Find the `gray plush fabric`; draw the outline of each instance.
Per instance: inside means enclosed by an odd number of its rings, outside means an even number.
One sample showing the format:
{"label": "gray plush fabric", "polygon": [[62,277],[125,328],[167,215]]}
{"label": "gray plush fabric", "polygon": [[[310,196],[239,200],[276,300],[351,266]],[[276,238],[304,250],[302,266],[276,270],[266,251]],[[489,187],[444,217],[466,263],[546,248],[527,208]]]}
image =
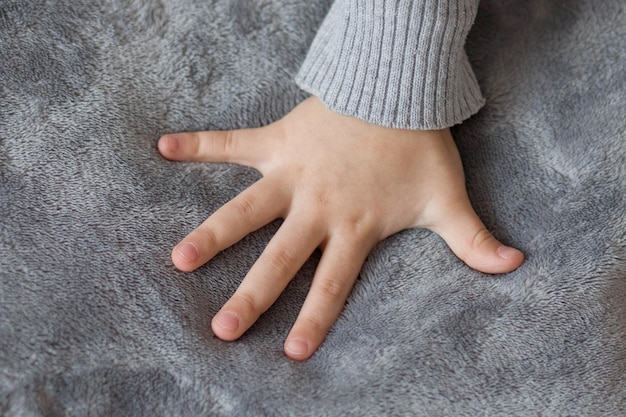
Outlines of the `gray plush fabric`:
{"label": "gray plush fabric", "polygon": [[626,70],[626,12],[623,0],[483,0],[466,47],[488,103],[475,117],[453,130],[465,163],[470,196],[481,217],[500,239],[525,251],[528,260],[517,272],[490,277],[471,270],[456,259],[437,236],[424,230],[405,230],[378,245],[368,259],[341,318],[315,357],[304,363],[293,363],[282,354],[282,343],[306,293],[317,259],[314,255],[279,300],[239,342],[226,343],[213,337],[209,320],[234,289],[277,228],[277,222],[253,234],[192,274],[175,271],[169,259],[171,247],[217,208],[259,177],[253,170],[236,166],[166,162],[156,152],[156,140],[164,132],[263,125],[281,116],[305,96],[292,80],[330,3],[283,0],[214,0],[6,1],[0,1],[0,416],[180,416],[581,415],[623,415],[626,404]]}

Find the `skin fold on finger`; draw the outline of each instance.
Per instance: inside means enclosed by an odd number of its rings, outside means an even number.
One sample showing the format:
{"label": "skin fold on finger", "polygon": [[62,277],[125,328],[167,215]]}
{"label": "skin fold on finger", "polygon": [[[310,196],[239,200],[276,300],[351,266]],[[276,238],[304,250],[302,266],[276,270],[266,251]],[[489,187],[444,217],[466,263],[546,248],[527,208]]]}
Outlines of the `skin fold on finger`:
{"label": "skin fold on finger", "polygon": [[298,317],[285,342],[284,349],[286,355],[293,360],[302,361],[310,358],[322,343],[328,332],[339,316],[352,289],[364,262],[374,244],[367,242],[350,243],[342,239],[331,239],[327,244],[313,279],[311,287]]}
{"label": "skin fold on finger", "polygon": [[288,216],[264,251],[248,273],[237,290],[212,320],[212,329],[216,336],[224,340],[231,341],[240,337],[277,299],[291,280],[324,238],[324,231],[306,218],[304,222],[294,216]]}
{"label": "skin fold on finger", "polygon": [[524,262],[524,256],[522,252],[499,242],[487,229],[475,212],[468,200],[454,205],[450,205],[444,210],[440,222],[428,228],[440,235],[455,254],[470,267],[484,273],[497,274],[510,272],[518,268]]}
{"label": "skin fold on finger", "polygon": [[266,127],[234,130],[172,133],[165,135],[159,139],[157,147],[162,156],[173,161],[189,161],[233,163],[257,168],[270,158],[273,152],[271,142],[266,138],[274,138],[279,132],[271,125]]}
{"label": "skin fold on finger", "polygon": [[214,213],[200,226],[189,234],[177,245],[172,249],[172,261],[177,268],[183,271],[192,271],[209,261],[213,256],[237,242],[247,235],[276,219],[284,216],[289,203],[289,197],[286,189],[272,177],[263,177],[226,204],[222,206]]}

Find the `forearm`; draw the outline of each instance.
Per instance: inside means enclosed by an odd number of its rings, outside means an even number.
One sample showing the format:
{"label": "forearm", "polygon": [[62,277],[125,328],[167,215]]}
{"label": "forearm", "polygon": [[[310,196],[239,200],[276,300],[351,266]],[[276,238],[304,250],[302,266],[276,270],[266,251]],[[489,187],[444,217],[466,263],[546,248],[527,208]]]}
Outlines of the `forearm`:
{"label": "forearm", "polygon": [[479,87],[464,50],[465,39],[475,19],[478,0],[337,0],[322,24],[296,79],[301,88],[320,98],[332,110],[383,126],[408,129],[440,129],[459,123],[478,111],[484,102]]}

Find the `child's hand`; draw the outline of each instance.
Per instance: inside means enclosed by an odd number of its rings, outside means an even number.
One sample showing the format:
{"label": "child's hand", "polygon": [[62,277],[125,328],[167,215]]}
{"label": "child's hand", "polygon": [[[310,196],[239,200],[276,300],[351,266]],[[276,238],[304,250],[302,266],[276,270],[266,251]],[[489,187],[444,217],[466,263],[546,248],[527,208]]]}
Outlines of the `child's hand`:
{"label": "child's hand", "polygon": [[237,163],[257,168],[264,177],[218,210],[173,249],[172,260],[180,270],[192,271],[248,234],[277,218],[284,218],[284,222],[234,294],[213,319],[211,328],[223,340],[236,340],[272,305],[299,269],[318,246],[323,252],[311,288],[299,315],[285,342],[284,350],[291,359],[304,360],[310,357],[320,345],[341,311],[367,255],[377,242],[405,228],[425,227],[439,234],[457,256],[471,267],[487,273],[500,273],[512,271],[523,262],[523,254],[498,242],[486,229],[473,210],[467,197],[461,162],[449,130],[431,131],[411,131],[385,128],[334,113],[314,97],[306,100],[281,120],[263,128],[231,131],[171,134],[161,138],[158,147],[162,155],[170,160]]}

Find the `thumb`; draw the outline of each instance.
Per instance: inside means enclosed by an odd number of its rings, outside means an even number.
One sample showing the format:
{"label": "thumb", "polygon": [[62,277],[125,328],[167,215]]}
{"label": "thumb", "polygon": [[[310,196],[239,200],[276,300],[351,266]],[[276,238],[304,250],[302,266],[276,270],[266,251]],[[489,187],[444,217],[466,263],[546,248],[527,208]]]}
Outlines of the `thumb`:
{"label": "thumb", "polygon": [[475,213],[468,201],[449,211],[436,226],[430,227],[430,229],[440,235],[455,254],[470,267],[484,273],[494,274],[511,272],[520,266],[524,260],[524,256],[521,251],[503,244],[492,235]]}

